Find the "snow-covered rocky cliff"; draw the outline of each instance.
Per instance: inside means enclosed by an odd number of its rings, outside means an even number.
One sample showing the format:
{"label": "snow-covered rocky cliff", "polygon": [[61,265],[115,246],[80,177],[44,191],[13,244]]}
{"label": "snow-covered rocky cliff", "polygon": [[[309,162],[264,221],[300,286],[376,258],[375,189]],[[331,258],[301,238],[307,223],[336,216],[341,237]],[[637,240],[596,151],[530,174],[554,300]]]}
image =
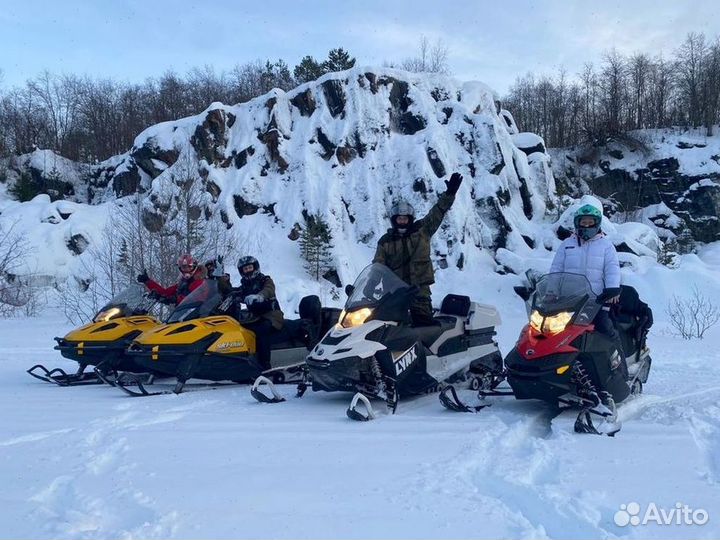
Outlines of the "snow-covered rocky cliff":
{"label": "snow-covered rocky cliff", "polygon": [[669,239],[680,236],[687,240],[707,243],[720,240],[720,139],[718,135],[708,137],[703,128],[695,130],[645,130],[631,133],[623,140],[612,141],[601,147],[586,146],[551,150],[555,174],[561,185],[568,185],[579,192],[592,193],[603,200],[606,210],[617,221],[637,221],[652,227],[662,239]]}
{"label": "snow-covered rocky cliff", "polygon": [[[142,219],[150,229],[174,218],[172,201],[183,193],[179,179],[187,177],[188,162],[203,187],[202,214],[212,220],[220,220],[242,236],[244,245],[257,250],[260,258],[270,261],[298,254],[297,232],[304,227],[309,216],[322,216],[333,234],[333,256],[341,283],[351,281],[371,256],[377,239],[388,227],[388,210],[395,198],[409,198],[420,216],[430,209],[451,173],[458,170],[466,177],[454,204],[433,244],[437,268],[453,267],[461,269],[483,259],[503,271],[503,253],[511,252],[522,259],[552,247],[554,236],[549,228],[542,228],[548,206],[553,207],[555,186],[547,154],[543,146],[527,147],[528,134],[518,134],[511,115],[499,109],[488,86],[477,82],[462,83],[443,76],[414,74],[390,69],[358,68],[328,75],[286,93],[278,89],[244,104],[232,106],[215,103],[199,115],[153,126],[138,135],[131,150],[92,167],[61,161],[58,167],[44,152],[42,162],[34,166],[40,176],[57,169],[68,186],[64,193],[50,193],[60,201],[51,202],[44,196],[23,205],[3,197],[0,219],[22,219],[24,229],[33,229],[33,219],[44,232],[31,236],[36,248],[43,252],[42,238],[61,230],[63,241],[51,243],[56,257],[38,257],[34,271],[68,275],[76,270],[72,258],[84,250],[71,249],[71,238],[80,234],[89,246],[100,239],[75,205],[71,217],[59,207],[69,200],[108,208],[90,221],[101,227],[102,218],[112,213],[114,199],[139,192],[144,193]],[[24,167],[41,159],[36,156],[9,168],[7,185],[12,185]],[[68,260],[58,262],[63,245],[68,247]],[[24,215],[24,208],[33,208],[33,218]]]}

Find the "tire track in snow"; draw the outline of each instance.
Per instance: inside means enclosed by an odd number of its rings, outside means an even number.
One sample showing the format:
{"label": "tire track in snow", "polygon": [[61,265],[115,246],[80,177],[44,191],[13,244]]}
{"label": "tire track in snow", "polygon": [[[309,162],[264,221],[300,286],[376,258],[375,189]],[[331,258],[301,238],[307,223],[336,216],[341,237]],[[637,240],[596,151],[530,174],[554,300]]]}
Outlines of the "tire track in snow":
{"label": "tire track in snow", "polygon": [[478,426],[473,428],[478,440],[468,443],[459,454],[450,460],[426,465],[420,475],[412,484],[419,490],[436,492],[445,497],[450,497],[478,519],[477,536],[487,536],[488,522],[481,518],[484,511],[495,521],[502,518],[504,527],[511,526],[511,536],[571,538],[589,536],[607,536],[607,531],[601,525],[601,512],[582,510],[593,506],[577,504],[577,494],[563,494],[559,481],[562,473],[562,455],[559,448],[573,443],[572,434],[552,432],[551,422],[558,410],[541,406],[542,411],[528,414],[522,409],[519,414],[509,413],[507,408],[497,407],[494,416],[478,414]]}

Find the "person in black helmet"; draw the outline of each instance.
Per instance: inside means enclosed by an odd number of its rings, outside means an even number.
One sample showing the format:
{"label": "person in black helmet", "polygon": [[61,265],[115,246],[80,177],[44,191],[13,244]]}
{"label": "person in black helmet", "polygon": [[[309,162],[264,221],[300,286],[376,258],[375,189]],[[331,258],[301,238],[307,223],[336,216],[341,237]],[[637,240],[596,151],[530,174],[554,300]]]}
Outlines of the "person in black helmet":
{"label": "person in black helmet", "polygon": [[431,248],[431,238],[442,222],[445,215],[452,205],[463,178],[459,173],[453,173],[446,183],[447,191],[439,196],[438,200],[425,217],[416,220],[414,208],[406,201],[396,202],[391,209],[391,227],[379,240],[373,262],[386,265],[399,277],[408,284],[417,286],[419,290],[410,308],[411,319],[414,326],[434,325],[430,286],[434,281],[434,273],[430,256]]}
{"label": "person in black helmet", "polygon": [[277,301],[274,282],[270,277],[261,273],[258,260],[251,256],[245,256],[240,258],[237,265],[241,276],[241,285],[232,291],[237,298],[246,305],[249,311],[258,316],[257,321],[242,325],[255,333],[256,339],[256,352],[257,358],[263,369],[270,369],[271,345],[271,334],[282,329],[284,322],[284,316]]}

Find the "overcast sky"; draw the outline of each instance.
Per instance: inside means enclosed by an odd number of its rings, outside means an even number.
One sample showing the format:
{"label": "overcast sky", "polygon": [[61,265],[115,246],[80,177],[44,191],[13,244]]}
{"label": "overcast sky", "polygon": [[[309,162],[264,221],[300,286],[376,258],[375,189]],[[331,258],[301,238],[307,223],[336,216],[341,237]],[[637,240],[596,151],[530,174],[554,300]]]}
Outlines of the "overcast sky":
{"label": "overcast sky", "polygon": [[307,53],[323,59],[329,49],[343,45],[364,65],[381,65],[384,60],[398,60],[416,53],[421,34],[433,41],[440,38],[447,44],[452,74],[463,80],[482,80],[503,94],[518,75],[528,72],[551,72],[563,65],[571,75],[579,71],[586,61],[599,61],[603,52],[613,47],[624,53],[639,51],[670,54],[689,31],[701,31],[712,37],[720,35],[720,6],[716,0],[607,0],[599,1],[571,0],[477,1],[461,0],[255,1],[133,0],[0,0],[0,66],[3,88],[18,84],[46,69],[56,73],[76,73],[138,82],[171,68],[182,73],[195,66],[210,64],[219,71],[255,59],[282,58],[292,66]]}

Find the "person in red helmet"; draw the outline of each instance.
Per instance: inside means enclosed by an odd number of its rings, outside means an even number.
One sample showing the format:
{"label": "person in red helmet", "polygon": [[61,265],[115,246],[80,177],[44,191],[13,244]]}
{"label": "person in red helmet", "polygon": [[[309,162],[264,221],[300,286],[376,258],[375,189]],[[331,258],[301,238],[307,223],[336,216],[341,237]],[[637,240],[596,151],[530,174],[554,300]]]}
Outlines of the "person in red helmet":
{"label": "person in red helmet", "polygon": [[180,272],[179,281],[168,287],[164,287],[148,277],[147,269],[137,276],[137,281],[144,284],[149,290],[168,302],[178,304],[191,292],[199,286],[205,278],[205,269],[202,265],[198,265],[197,261],[189,254],[183,254],[178,260],[178,267]]}

